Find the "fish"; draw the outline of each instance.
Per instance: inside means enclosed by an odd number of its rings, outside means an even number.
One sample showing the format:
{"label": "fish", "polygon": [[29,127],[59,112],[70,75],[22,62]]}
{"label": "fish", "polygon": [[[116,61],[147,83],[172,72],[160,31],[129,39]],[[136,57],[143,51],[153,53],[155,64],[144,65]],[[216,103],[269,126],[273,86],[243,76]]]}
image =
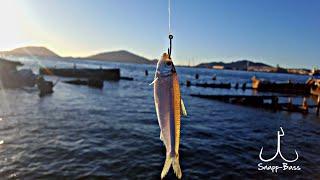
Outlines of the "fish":
{"label": "fish", "polygon": [[187,115],[187,113],[183,102],[181,98],[178,76],[174,65],[171,59],[167,53],[164,53],[159,61],[158,60],[154,81],[150,84],[154,84],[154,99],[156,112],[158,121],[160,128],[160,138],[163,142],[166,148],[166,158],[161,175],[162,180],[167,174],[171,166],[172,166],[175,174],[180,180],[182,176],[179,159],[180,132],[180,128],[181,124],[180,120],[182,115]]}

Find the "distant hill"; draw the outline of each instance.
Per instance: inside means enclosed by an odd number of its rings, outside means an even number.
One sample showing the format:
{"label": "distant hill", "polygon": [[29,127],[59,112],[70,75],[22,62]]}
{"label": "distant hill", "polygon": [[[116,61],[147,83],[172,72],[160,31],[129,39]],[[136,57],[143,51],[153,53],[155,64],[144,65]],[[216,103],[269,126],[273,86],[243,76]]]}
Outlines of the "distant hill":
{"label": "distant hill", "polygon": [[132,53],[124,50],[120,50],[120,51],[107,52],[101,53],[83,58],[85,59],[100,60],[104,61],[117,62],[131,63],[144,64],[152,64],[153,62],[153,61],[138,55]]}
{"label": "distant hill", "polygon": [[247,70],[248,65],[249,66],[259,68],[273,68],[272,66],[262,63],[258,62],[254,62],[247,60],[238,60],[240,61],[230,62],[232,63],[216,62],[202,63],[196,66],[196,67],[209,68],[213,68],[215,66],[223,66],[223,69],[243,70]]}
{"label": "distant hill", "polygon": [[30,46],[26,46],[28,47],[23,47],[14,49],[10,51],[0,51],[0,54],[3,55],[7,56],[11,55],[16,56],[31,56],[46,57],[50,57],[61,58],[61,57],[52,51],[46,48],[47,47]]}
{"label": "distant hill", "polygon": [[[150,60],[144,57],[135,54],[124,50],[119,51],[105,52],[90,56],[86,57],[78,58],[75,59],[87,59],[104,61],[115,62],[126,63],[147,64],[153,64],[157,62],[154,60]],[[47,57],[62,58],[69,59],[73,59],[73,57],[62,57],[45,47],[31,46],[27,46],[25,47],[17,48],[10,51],[0,51],[0,55],[5,56],[28,56]]]}

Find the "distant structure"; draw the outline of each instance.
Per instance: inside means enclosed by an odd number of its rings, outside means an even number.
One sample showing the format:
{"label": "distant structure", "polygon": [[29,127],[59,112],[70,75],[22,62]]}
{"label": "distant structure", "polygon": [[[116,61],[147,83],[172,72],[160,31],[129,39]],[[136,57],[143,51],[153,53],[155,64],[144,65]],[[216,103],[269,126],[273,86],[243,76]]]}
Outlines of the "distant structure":
{"label": "distant structure", "polygon": [[281,65],[277,64],[275,72],[280,73],[288,73],[288,70],[284,68],[283,68],[279,66]]}
{"label": "distant structure", "polygon": [[220,70],[224,69],[224,66],[220,65],[216,65],[212,66],[213,69],[217,69]]}

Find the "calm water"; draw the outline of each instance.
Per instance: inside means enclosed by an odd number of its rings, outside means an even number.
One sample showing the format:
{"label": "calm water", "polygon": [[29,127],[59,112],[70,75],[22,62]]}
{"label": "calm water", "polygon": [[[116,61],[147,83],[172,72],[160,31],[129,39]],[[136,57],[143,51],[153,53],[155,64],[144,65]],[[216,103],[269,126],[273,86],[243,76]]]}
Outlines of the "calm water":
{"label": "calm water", "polygon": [[[153,79],[153,74],[155,67],[151,66],[105,63],[84,61],[77,67],[121,67],[121,75],[134,77],[135,81],[106,82],[103,90],[89,88],[85,86],[75,86],[60,82],[54,87],[55,92],[51,95],[40,99],[37,91],[33,89],[21,90],[0,90],[0,114],[2,118],[0,125],[0,173],[0,179],[59,179],[64,178],[71,179],[78,178],[99,179],[160,179],[160,175],[165,158],[165,150],[159,138],[159,129],[155,113],[153,98],[153,87],[148,85]],[[253,91],[231,90],[220,90],[182,87],[182,94],[189,116],[182,119],[180,159],[184,179],[257,178],[293,177],[310,178],[320,178],[320,118],[313,114],[305,116],[296,113],[276,112],[228,104],[221,102],[190,97],[189,93],[218,94],[253,94]],[[281,140],[281,153],[289,159],[294,157],[294,149],[299,153],[299,159],[292,164],[301,166],[302,171],[280,171],[276,174],[269,171],[258,171],[259,156],[260,148],[264,147],[264,157],[272,157],[276,151],[277,145],[277,132],[280,126],[284,129],[285,135]],[[217,74],[217,82],[248,82],[254,73],[235,71],[218,71],[203,69],[177,68],[182,84],[187,79],[194,81],[194,73],[200,73],[200,81],[210,82],[212,75]],[[302,82],[306,80],[306,76],[260,73],[256,73],[257,77],[282,81],[292,80]],[[46,66],[73,67],[69,62],[43,60],[41,64]],[[38,66],[35,60],[19,59],[25,61],[26,65],[36,71]],[[279,165],[284,161],[278,157],[268,165]],[[175,179],[171,169],[166,179]],[[144,69],[149,69],[149,77],[144,76]],[[56,82],[57,77],[45,77]],[[301,99],[297,97],[296,102],[301,104]]]}

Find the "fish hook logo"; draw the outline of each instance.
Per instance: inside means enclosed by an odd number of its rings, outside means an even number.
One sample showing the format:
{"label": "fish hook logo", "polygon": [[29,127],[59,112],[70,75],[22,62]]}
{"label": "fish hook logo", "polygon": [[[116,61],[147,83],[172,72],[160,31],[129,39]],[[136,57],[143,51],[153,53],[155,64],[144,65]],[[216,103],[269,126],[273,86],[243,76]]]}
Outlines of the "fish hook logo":
{"label": "fish hook logo", "polygon": [[259,156],[261,160],[261,161],[265,162],[269,162],[273,160],[279,155],[280,155],[280,156],[284,161],[292,163],[293,162],[297,161],[299,157],[298,153],[295,149],[296,157],[296,158],[292,160],[289,160],[284,157],[281,152],[280,143],[280,137],[283,136],[284,136],[284,132],[281,126],[280,128],[281,132],[280,134],[280,131],[277,131],[278,133],[277,141],[278,139],[277,146],[277,151],[275,155],[271,158],[269,159],[265,159],[262,157],[263,147],[261,149]]}

